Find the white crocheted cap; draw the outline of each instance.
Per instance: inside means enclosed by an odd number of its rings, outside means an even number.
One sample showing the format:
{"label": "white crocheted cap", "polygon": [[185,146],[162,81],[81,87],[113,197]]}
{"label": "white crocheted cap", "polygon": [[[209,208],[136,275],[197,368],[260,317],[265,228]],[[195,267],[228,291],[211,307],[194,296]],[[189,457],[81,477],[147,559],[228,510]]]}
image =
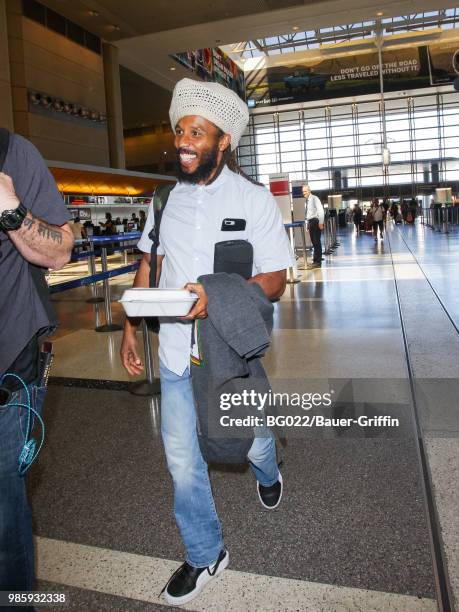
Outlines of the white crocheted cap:
{"label": "white crocheted cap", "polygon": [[247,105],[236,93],[224,86],[217,83],[200,81],[184,78],[177,83],[174,89],[169,114],[173,130],[182,117],[192,115],[197,115],[203,117],[217,126],[224,132],[231,135],[231,150],[236,148],[249,120],[249,113]]}

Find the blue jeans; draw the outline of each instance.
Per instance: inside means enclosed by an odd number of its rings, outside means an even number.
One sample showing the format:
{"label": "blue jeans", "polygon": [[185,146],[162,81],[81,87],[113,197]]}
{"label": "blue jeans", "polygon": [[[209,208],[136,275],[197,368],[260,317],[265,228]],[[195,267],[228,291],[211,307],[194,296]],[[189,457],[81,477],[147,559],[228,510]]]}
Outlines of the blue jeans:
{"label": "blue jeans", "polygon": [[[187,562],[194,567],[205,567],[215,562],[223,546],[223,537],[212,494],[207,465],[202,456],[197,438],[197,422],[189,368],[181,377],[172,372],[160,363],[161,397],[161,429],[168,467],[174,483],[174,515],[187,552]],[[268,429],[268,436],[255,438],[248,455],[251,467],[258,481],[265,486],[270,486],[278,480],[279,472],[277,464],[274,438]]]}
{"label": "blue jeans", "polygon": [[[35,577],[33,540],[32,539],[32,518],[26,492],[26,478],[18,474],[18,459],[24,444],[24,435],[27,423],[27,409],[0,405],[0,590],[8,590],[27,591],[33,588]],[[46,390],[29,384],[29,389],[32,405],[40,414]],[[26,403],[26,394],[24,389],[12,394],[9,403],[15,402]]]}

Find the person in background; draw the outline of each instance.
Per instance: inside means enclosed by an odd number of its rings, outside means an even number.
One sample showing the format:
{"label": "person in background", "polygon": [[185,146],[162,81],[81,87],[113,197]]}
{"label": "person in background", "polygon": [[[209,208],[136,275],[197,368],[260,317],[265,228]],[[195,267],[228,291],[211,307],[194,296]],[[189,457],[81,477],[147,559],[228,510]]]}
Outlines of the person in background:
{"label": "person in background", "polygon": [[403,220],[406,224],[407,216],[409,211],[409,207],[408,204],[404,199],[401,204],[401,212]]}
{"label": "person in background", "polygon": [[85,237],[85,231],[80,221],[80,219],[78,216],[73,219],[73,223],[70,224],[70,228],[72,231],[75,240],[80,240]]}
{"label": "person in background", "polygon": [[345,217],[346,223],[351,223],[353,220],[353,211],[348,205],[345,210]]}
{"label": "person in background", "polygon": [[142,233],[143,232],[146,222],[146,215],[144,210],[140,210],[142,211],[139,211],[139,229]]}
{"label": "person in background", "polygon": [[411,213],[411,222],[415,222],[414,221],[418,215],[418,207],[419,205],[417,199],[413,197],[410,202],[409,207],[409,213]]}
{"label": "person in background", "polygon": [[105,213],[105,217],[106,221],[104,222],[99,222],[99,223],[104,229],[104,234],[107,235],[112,235],[116,233],[116,229],[115,224],[112,219],[112,216],[110,212],[106,212],[108,213]]}
{"label": "person in background", "polygon": [[361,234],[360,233],[360,227],[363,215],[362,208],[361,210],[360,205],[358,201],[354,206],[352,215],[354,224],[355,226],[357,235]]}
{"label": "person in background", "polygon": [[373,232],[374,240],[377,241],[378,239],[378,227],[379,231],[381,240],[383,240],[384,230],[384,219],[385,215],[384,212],[384,208],[379,203],[379,198],[374,198],[372,203],[371,212],[373,219]]}
{"label": "person in background", "polygon": [[90,219],[84,222],[83,226],[85,234],[86,237],[94,235],[93,234],[94,230],[94,226]]}
{"label": "person in background", "polygon": [[320,268],[322,263],[322,252],[321,235],[324,225],[324,209],[320,200],[316,195],[312,194],[309,185],[305,184],[302,189],[305,200],[305,212],[307,227],[313,247],[313,263],[308,265],[308,269]]}

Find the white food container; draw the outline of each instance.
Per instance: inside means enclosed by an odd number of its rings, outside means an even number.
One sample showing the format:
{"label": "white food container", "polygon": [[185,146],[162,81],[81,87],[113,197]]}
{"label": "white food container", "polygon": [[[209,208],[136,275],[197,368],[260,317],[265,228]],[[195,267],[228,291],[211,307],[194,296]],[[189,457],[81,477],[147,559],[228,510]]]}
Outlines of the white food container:
{"label": "white food container", "polygon": [[151,316],[168,317],[175,317],[186,316],[197,299],[197,295],[186,290],[182,289],[135,288],[124,291],[120,301],[127,315],[131,317],[147,317]]}

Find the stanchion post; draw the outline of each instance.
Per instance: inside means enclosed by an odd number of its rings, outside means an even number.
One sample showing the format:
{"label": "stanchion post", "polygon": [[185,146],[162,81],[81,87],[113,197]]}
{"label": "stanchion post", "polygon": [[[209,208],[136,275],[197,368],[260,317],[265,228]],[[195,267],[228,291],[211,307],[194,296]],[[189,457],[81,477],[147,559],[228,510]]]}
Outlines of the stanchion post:
{"label": "stanchion post", "polygon": [[302,222],[300,226],[300,230],[302,243],[303,254],[304,260],[304,266],[306,270],[308,264],[307,259],[306,237],[305,234],[305,222]]}
{"label": "stanchion post", "polygon": [[289,240],[291,245],[294,259],[294,262],[292,262],[292,266],[288,267],[288,271],[287,284],[295,284],[301,281],[296,277],[295,273],[296,263],[295,256],[294,239],[293,228],[291,224],[284,224],[287,234]]}
{"label": "stanchion post", "polygon": [[[105,332],[118,331],[122,329],[121,325],[114,324],[112,320],[111,303],[110,287],[109,278],[105,278],[103,281],[104,293],[104,300],[105,314],[106,324],[101,326],[96,327],[95,331],[100,332]],[[106,246],[102,246],[101,250],[101,254],[102,272],[108,272],[107,255],[107,250]]]}
{"label": "stanchion post", "polygon": [[338,239],[338,229],[337,220],[335,217],[335,224],[334,222],[335,232],[335,243],[336,247],[340,246],[340,243]]}
{"label": "stanchion post", "polygon": [[325,248],[324,252],[327,256],[328,255],[332,254],[333,250],[331,242],[330,220],[328,216],[324,221],[324,244]]}
{"label": "stanchion post", "polygon": [[443,210],[443,229],[444,233],[449,233],[449,210],[448,206],[444,206],[446,207]]}
{"label": "stanchion post", "polygon": [[142,321],[142,330],[144,351],[145,363],[146,380],[135,382],[130,385],[129,390],[131,394],[142,396],[151,396],[160,394],[160,383],[159,379],[155,377],[153,360],[150,336],[147,323],[144,318]]}
{"label": "stanchion post", "polygon": [[[96,275],[96,269],[94,249],[94,245],[90,237],[89,242],[90,254],[88,258],[88,271],[91,276]],[[96,282],[91,284],[92,297],[85,301],[88,303],[99,303],[104,301],[104,299],[98,295],[98,287]]]}

